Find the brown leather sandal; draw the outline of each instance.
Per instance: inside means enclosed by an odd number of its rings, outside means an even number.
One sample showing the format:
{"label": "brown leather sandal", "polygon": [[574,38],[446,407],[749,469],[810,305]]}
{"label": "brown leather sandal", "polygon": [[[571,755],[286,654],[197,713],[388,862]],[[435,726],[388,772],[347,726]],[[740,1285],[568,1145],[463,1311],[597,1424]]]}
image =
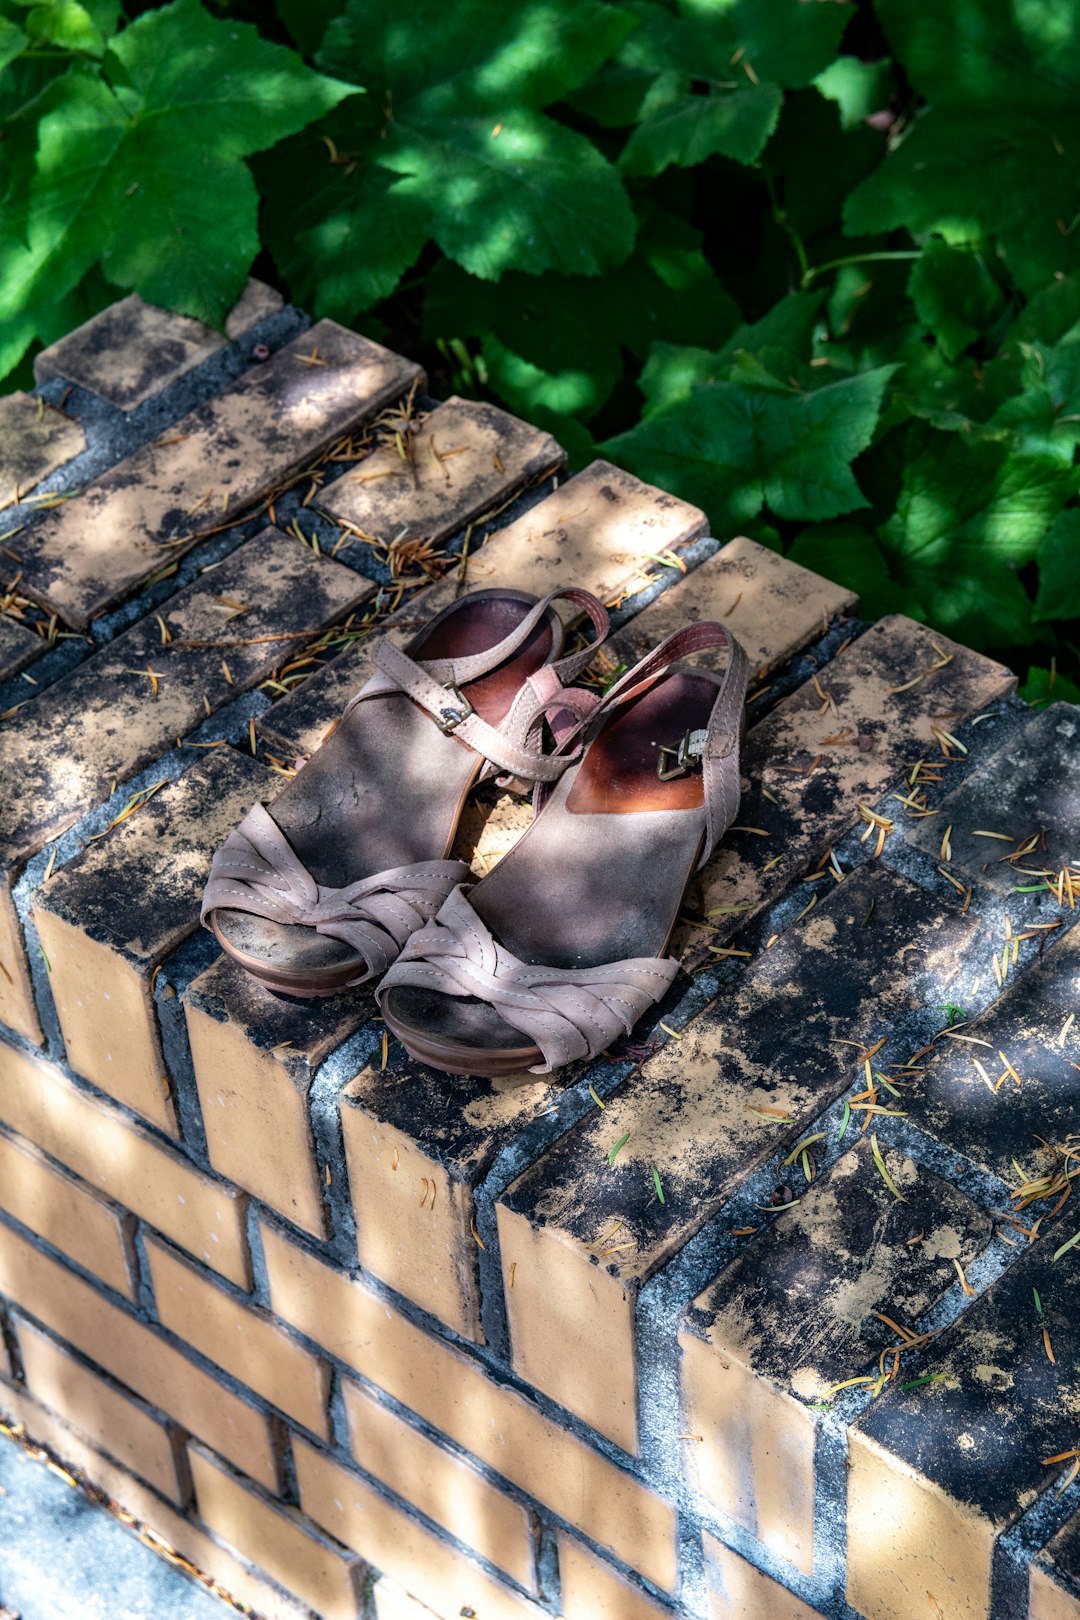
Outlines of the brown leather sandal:
{"label": "brown leather sandal", "polygon": [[[507,785],[555,782],[572,759],[568,751],[542,752],[545,718],[559,743],[597,705],[597,695],[564,686],[582,670],[608,631],[608,614],[590,592],[560,588],[541,601],[523,592],[497,588],[472,592],[443,609],[403,650],[387,636],[375,648],[376,673],[350,701],[337,728],[268,809],[257,803],[214,857],[201,915],[226,952],[266,988],[296,997],[326,996],[386,972],[411,933],[432,918],[450,891],[470,875],[464,863],[447,859],[465,798],[477,779],[499,774]],[[558,599],[572,603],[590,619],[595,642],[562,658],[563,625],[553,605]]]}
{"label": "brown leather sandal", "polygon": [[[456,886],[432,921],[414,934],[376,992],[386,1024],[413,1057],[452,1073],[500,1076],[527,1069],[543,1074],[574,1060],[594,1057],[665,994],[680,966],[665,953],[688,882],[737,815],[741,791],[739,760],[749,663],[739,643],[721,623],[701,623],[676,632],[616,683],[564,746],[579,757],[554,785],[537,790],[547,803],[519,842],[471,892]],[[701,669],[672,669],[675,660],[714,646],[730,649],[723,678]]]}

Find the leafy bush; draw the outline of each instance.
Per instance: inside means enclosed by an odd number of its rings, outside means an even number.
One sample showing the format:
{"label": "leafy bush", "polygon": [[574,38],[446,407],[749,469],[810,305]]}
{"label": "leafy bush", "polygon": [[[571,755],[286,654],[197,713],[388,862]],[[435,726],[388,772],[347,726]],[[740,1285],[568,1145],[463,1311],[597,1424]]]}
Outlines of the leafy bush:
{"label": "leafy bush", "polygon": [[1075,449],[1080,440],[1080,49],[1071,6],[1052,0],[630,0],[280,0],[272,7],[184,0],[121,12],[118,0],[0,0],[0,374],[22,385],[32,352],[126,289],[220,325],[252,264],[314,312],[355,324],[424,358],[438,388],[488,395],[556,431],[578,463],[597,451],[705,506],[717,535],[744,532],[860,590],[868,614],[902,609],[1028,670],[1030,696],[1079,695],[1080,536]]}

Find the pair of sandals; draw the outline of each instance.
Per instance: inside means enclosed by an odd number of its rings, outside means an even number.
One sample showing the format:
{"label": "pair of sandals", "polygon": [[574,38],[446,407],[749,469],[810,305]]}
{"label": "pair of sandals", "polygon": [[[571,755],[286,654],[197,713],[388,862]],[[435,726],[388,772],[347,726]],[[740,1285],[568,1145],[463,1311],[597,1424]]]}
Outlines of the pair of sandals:
{"label": "pair of sandals", "polygon": [[[598,1054],[665,995],[679,966],[665,954],[686,887],[737,814],[748,663],[744,650],[723,624],[705,621],[675,632],[602,694],[572,686],[608,633],[608,614],[594,595],[568,586],[541,600],[511,589],[483,589],[461,597],[433,618],[404,649],[384,635],[375,648],[376,673],[350,701],[337,727],[269,809],[257,803],[214,857],[201,915],[226,952],[264,987],[289,996],[321,997],[378,977],[377,999],[386,1024],[413,1057],[445,1072],[496,1077],[528,1070],[541,1074]],[[448,857],[468,791],[490,777],[518,792],[533,787],[536,816],[525,834],[491,872],[471,888],[469,867]],[[592,623],[591,642],[567,656],[557,602],[566,603]],[[678,660],[715,647],[729,650],[724,675],[677,667]]]}

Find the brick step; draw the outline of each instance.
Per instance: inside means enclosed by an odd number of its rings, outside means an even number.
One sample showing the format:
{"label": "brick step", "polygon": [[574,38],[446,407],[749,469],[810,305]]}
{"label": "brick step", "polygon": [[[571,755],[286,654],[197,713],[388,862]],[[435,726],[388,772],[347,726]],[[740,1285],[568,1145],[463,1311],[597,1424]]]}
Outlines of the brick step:
{"label": "brick step", "polygon": [[[0,510],[19,502],[50,474],[86,450],[87,440],[81,424],[38,398],[18,392],[0,397]],[[10,578],[17,569],[5,566],[5,574]]]}
{"label": "brick step", "polygon": [[76,628],[85,628],[92,617],[123,598],[167,562],[183,554],[231,508],[238,511],[255,504],[337,438],[371,418],[422,379],[421,369],[331,321],[322,321],[169,428],[165,434],[102,475],[79,496],[46,513],[19,536],[20,589]]}
{"label": "brick step", "polygon": [[850,876],[715,1001],[513,1185],[497,1204],[501,1253],[515,1368],[522,1376],[631,1453],[638,1449],[638,1408],[635,1303],[641,1289],[720,1208],[746,1177],[787,1146],[853,1079],[852,1050],[835,1042],[851,1039],[870,1047],[902,1017],[940,998],[956,976],[977,932],[977,920],[929,903],[924,892],[881,868],[865,867]]}
{"label": "brick step", "polygon": [[[170,600],[160,617],[170,638],[165,644],[158,614],[142,619],[11,717],[0,730],[0,765],[6,789],[0,812],[0,862],[6,870],[6,887],[0,883],[0,1018],[32,1039],[37,1038],[20,933],[8,890],[21,865],[111,791],[110,783],[128,778],[238,694],[256,686],[304,640],[346,614],[373,591],[369,582],[270,528],[248,542]],[[238,600],[249,609],[240,619],[230,617]]]}

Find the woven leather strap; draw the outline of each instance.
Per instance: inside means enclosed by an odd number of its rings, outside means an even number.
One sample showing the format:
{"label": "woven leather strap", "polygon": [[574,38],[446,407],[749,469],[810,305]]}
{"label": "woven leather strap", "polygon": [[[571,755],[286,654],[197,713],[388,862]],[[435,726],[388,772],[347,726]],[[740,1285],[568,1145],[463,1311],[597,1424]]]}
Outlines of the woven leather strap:
{"label": "woven leather strap", "polygon": [[406,939],[434,916],[447,895],[469,875],[468,867],[459,861],[435,860],[387,870],[340,888],[320,885],[301,862],[265,807],[257,802],[214,856],[200,914],[203,924],[217,908],[237,910],[283,924],[302,924],[349,944],[366,960],[370,976],[383,974],[397,956]]}
{"label": "woven leather strap", "polygon": [[376,991],[380,1007],[393,987],[412,986],[485,1001],[540,1049],[545,1060],[529,1072],[545,1073],[576,1060],[597,1056],[619,1033],[628,1034],[647,1008],[664,996],[680,967],[674,958],[629,959],[590,969],[558,969],[526,964],[495,940],[473,909],[461,886],[449,893],[435,920],[414,934]]}

